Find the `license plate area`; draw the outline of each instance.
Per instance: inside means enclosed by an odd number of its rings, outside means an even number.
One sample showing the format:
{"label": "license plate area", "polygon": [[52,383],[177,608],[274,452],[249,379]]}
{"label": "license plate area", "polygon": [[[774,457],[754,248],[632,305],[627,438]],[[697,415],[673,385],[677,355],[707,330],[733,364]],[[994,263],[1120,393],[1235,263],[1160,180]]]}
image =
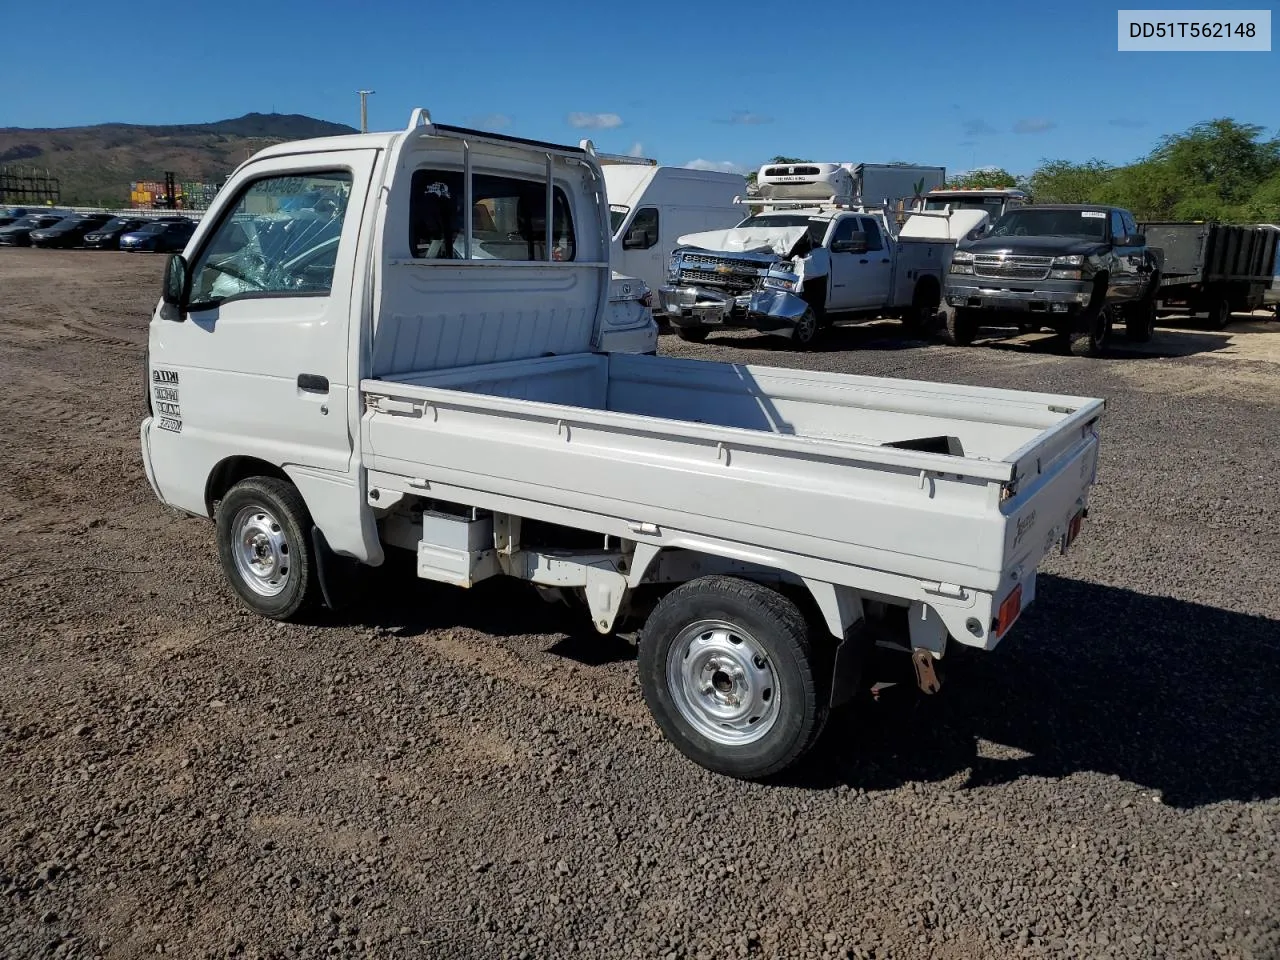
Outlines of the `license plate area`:
{"label": "license plate area", "polygon": [[725,308],[717,304],[703,304],[701,305],[695,305],[692,309],[693,316],[702,323],[707,324],[719,324],[724,322]]}

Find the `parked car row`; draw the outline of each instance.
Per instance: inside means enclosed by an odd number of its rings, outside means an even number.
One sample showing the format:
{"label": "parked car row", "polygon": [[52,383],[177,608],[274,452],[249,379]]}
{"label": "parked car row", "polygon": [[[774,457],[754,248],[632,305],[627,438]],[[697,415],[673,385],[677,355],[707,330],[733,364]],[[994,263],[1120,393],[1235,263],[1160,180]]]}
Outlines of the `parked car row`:
{"label": "parked car row", "polygon": [[174,252],[182,250],[196,228],[196,221],[183,216],[137,217],[114,217],[110,214],[88,213],[54,213],[19,210],[0,218],[0,245],[71,249],[78,247],[132,251]]}

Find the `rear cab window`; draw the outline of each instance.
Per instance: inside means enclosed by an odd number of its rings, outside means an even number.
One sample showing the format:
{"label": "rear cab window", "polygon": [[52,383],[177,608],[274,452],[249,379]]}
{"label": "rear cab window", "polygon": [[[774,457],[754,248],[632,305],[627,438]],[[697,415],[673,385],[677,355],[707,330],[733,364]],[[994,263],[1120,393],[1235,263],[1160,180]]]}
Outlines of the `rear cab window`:
{"label": "rear cab window", "polygon": [[544,179],[472,173],[471,232],[469,242],[466,232],[464,173],[460,170],[418,169],[412,175],[409,226],[412,257],[425,260],[572,261],[576,258],[575,230],[569,200],[561,187],[555,185],[552,196],[553,212],[550,249],[547,244],[546,221],[547,190]]}

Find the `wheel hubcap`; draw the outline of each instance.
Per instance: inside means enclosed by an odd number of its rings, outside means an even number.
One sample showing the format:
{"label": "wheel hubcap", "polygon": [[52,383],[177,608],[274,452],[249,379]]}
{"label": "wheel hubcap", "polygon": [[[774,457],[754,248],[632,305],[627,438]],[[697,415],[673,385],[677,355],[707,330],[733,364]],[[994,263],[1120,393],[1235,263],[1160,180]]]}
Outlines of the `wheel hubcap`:
{"label": "wheel hubcap", "polygon": [[776,674],[764,650],[756,640],[739,627],[720,621],[702,621],[685,628],[673,644],[668,655],[667,682],[678,712],[699,734],[719,744],[737,746],[752,743],[767,734],[777,719],[779,690]]}
{"label": "wheel hubcap", "polygon": [[234,554],[236,568],[242,580],[256,593],[265,597],[277,596],[287,587],[292,567],[290,545],[279,521],[265,508],[255,505],[242,508],[233,520]]}

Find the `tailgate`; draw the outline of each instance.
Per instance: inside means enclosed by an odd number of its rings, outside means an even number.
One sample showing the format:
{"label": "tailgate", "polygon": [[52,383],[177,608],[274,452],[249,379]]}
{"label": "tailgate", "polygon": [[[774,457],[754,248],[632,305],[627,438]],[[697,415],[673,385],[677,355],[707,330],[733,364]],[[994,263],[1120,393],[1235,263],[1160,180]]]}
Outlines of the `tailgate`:
{"label": "tailgate", "polygon": [[1013,495],[1000,506],[1005,519],[1003,567],[1007,574],[1021,567],[1028,574],[1061,540],[1076,513],[1087,508],[1090,489],[1095,480],[1099,445],[1096,414],[1081,423],[1073,423],[1067,432],[1058,429],[1055,436],[1041,445],[1040,456],[1034,458],[1034,469],[1029,475],[1021,474]]}

